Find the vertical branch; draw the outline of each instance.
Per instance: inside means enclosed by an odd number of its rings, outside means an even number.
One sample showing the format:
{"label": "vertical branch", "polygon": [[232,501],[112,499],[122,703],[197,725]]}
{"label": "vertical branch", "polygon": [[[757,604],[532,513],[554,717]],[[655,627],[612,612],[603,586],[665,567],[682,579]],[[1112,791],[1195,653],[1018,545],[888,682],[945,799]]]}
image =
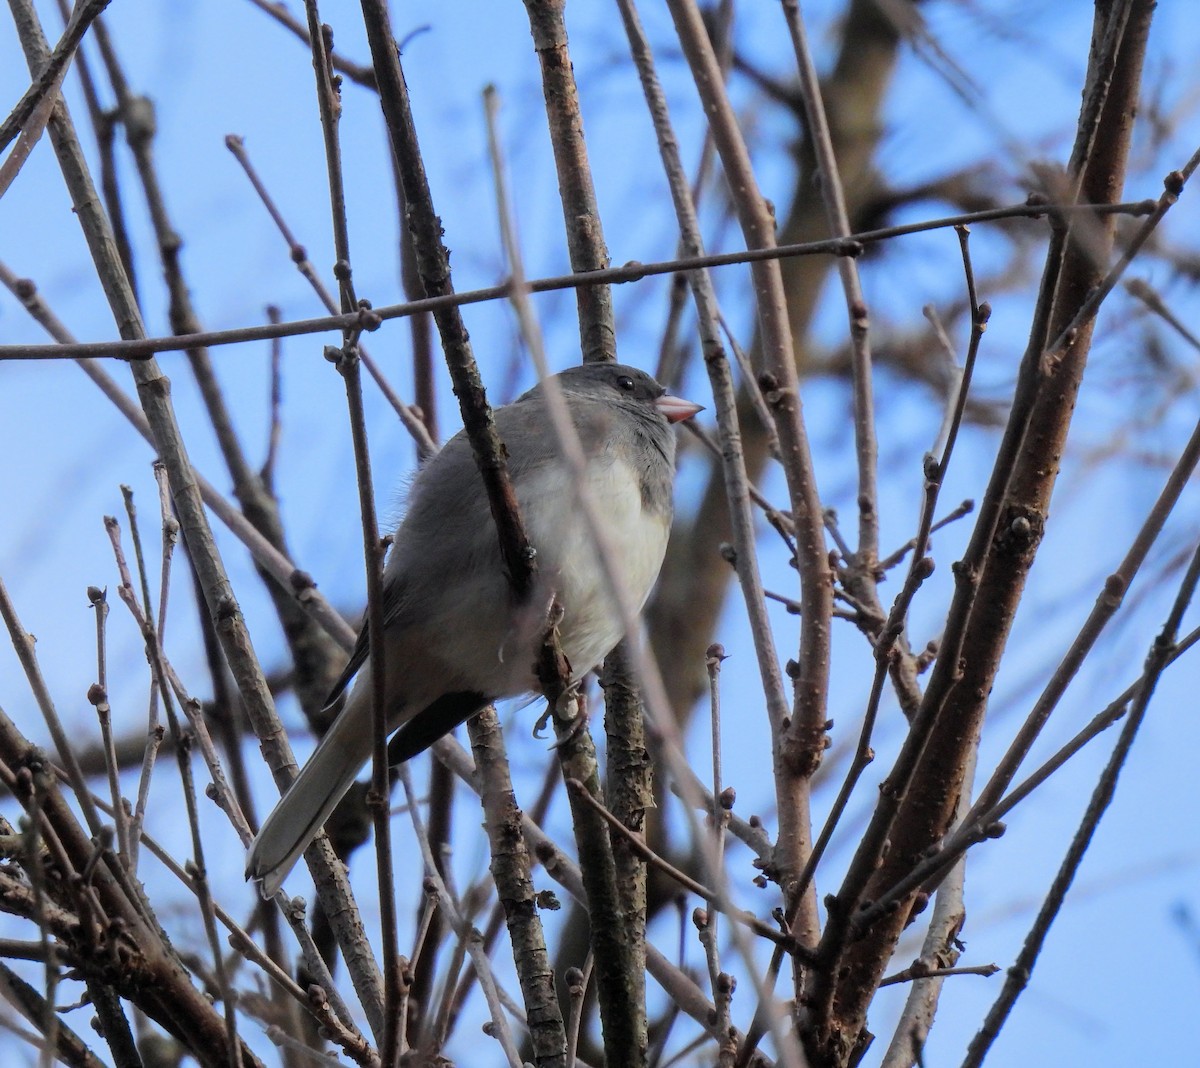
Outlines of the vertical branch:
{"label": "vertical branch", "polygon": [[[383,1068],[393,1068],[399,1057],[399,1009],[403,984],[398,945],[398,931],[391,846],[387,744],[387,661],[383,655],[369,657],[372,707],[372,781],[367,800],[373,818],[383,951],[385,1020],[381,1048]],[[368,595],[368,632],[373,650],[385,649],[382,575],[384,548],[379,536],[374,507],[373,488],[362,395],[360,365],[353,352],[353,339],[338,354],[338,369],[344,377],[357,476]]]}
{"label": "vertical branch", "polygon": [[106,623],[109,610],[106,591],[90,586],[87,595],[96,615],[97,668],[97,682],[88,690],[88,700],[96,707],[105,757],[106,773],[116,829],[118,848],[126,863],[130,863],[132,858],[130,843],[129,813],[121,794],[118,774],[119,770],[112,731],[112,721],[107,689],[107,648]]}
{"label": "vertical branch", "polygon": [[[760,574],[747,471],[731,371],[721,338],[721,318],[711,275],[699,269],[688,274],[698,321],[705,362],[715,402],[727,503],[734,537],[734,561],[750,625],[775,752],[779,753],[788,709]],[[686,178],[665,97],[637,10],[632,0],[618,0],[623,22],[656,134],[680,230],[680,249],[683,256],[702,256],[704,248],[693,196]],[[766,1005],[775,1000],[769,994],[762,999],[765,1022],[771,1027],[786,1064],[797,1054],[779,1026],[779,1014]],[[807,896],[806,918],[814,922],[797,924],[797,934],[815,940],[815,895]],[[712,883],[719,886],[723,882],[722,849],[714,850]],[[714,785],[713,816],[717,826],[723,828],[719,785]],[[714,782],[719,782],[717,738],[714,734]],[[717,646],[711,646],[705,659],[712,671]],[[714,976],[714,998],[720,1007],[719,976]],[[709,920],[715,923],[715,905],[710,901]],[[726,1047],[725,1038],[717,1035],[723,1051]],[[772,978],[778,967],[778,959],[771,973]]]}
{"label": "vertical branch", "polygon": [[[794,712],[775,754],[780,826],[777,856],[790,906],[793,885],[811,848],[810,779],[820,762],[825,742],[833,585],[823,531],[823,515],[803,419],[785,294],[777,262],[760,262],[751,267],[760,334],[759,371],[770,381],[766,396],[773,410],[796,528],[797,555],[803,603],[799,657],[793,675],[795,689]],[[735,198],[734,204],[748,248],[769,248],[775,245],[775,218],[759,190],[748,153],[725,89],[720,68],[695,0],[667,0],[678,36],[711,126],[714,142]],[[809,899],[797,921],[796,935],[801,941],[814,942],[818,931],[814,897]]]}
{"label": "vertical branch", "polygon": [[[605,659],[601,676],[604,694],[607,747],[604,795],[611,811],[624,827],[641,839],[647,832],[648,814],[655,808],[653,770],[642,711],[642,695],[636,681],[636,665],[630,659],[627,644],[623,642]],[[648,1042],[645,981],[647,904],[648,884],[646,862],[624,835],[607,833],[613,856],[616,891],[628,937],[626,965],[630,970],[631,1006],[638,1014],[637,1027],[644,1057]],[[590,957],[595,964],[596,956],[594,948]]]}
{"label": "vertical branch", "polygon": [[554,984],[554,976],[538,911],[530,855],[521,827],[521,811],[517,804],[495,712],[491,707],[468,721],[491,854],[490,867],[507,922],[518,979],[523,994],[534,1059],[538,1068],[562,1068],[566,1062],[567,1038]]}
{"label": "vertical branch", "polygon": [[538,666],[539,681],[549,703],[557,741],[557,754],[568,795],[587,907],[606,1062],[638,1068],[646,1063],[648,1043],[644,1002],[644,976],[632,973],[635,945],[644,953],[644,938],[636,938],[624,909],[627,899],[617,890],[617,869],[609,827],[595,806],[604,798],[595,747],[590,732],[583,730],[584,698],[580,693],[563,689],[561,680],[570,676],[562,653],[548,644]]}
{"label": "vertical branch", "polygon": [[[735,980],[721,970],[719,945],[718,900],[709,897],[699,933],[706,955],[715,1008],[715,1024],[718,1037],[718,1068],[735,1068],[737,1048],[731,1021],[731,1003]],[[722,645],[716,644],[709,647],[706,663],[710,684],[710,705],[712,765],[712,795],[715,801],[712,822],[713,852],[719,864],[724,860],[725,832],[733,799],[732,788],[727,795],[722,786],[721,731],[721,696],[719,684],[721,665],[726,656]]]}
{"label": "vertical branch", "polygon": [[[441,236],[441,224],[435,210],[385,0],[360,0],[380,93],[380,100],[396,166],[400,174],[419,273],[427,295],[432,297],[454,293],[449,267],[449,255]],[[439,308],[434,315],[466,431],[485,486],[509,582],[518,600],[525,600],[531,590],[536,556],[523,525],[508,473],[507,463],[459,308]]]}
{"label": "vertical branch", "polygon": [[[342,348],[331,355],[344,380],[355,463],[363,542],[367,593],[367,628],[369,647],[377,653],[368,660],[371,688],[372,755],[372,782],[367,801],[373,818],[383,957],[384,1015],[380,1054],[384,1068],[391,1068],[398,1063],[400,1030],[399,1009],[403,987],[392,860],[387,745],[388,725],[387,688],[387,664],[384,656],[383,557],[376,516],[357,347],[359,329],[344,330]],[[332,30],[320,22],[317,0],[306,0],[305,5],[326,159],[326,171],[335,253],[334,275],[338,283],[341,311],[349,312],[360,306],[353,285],[345,194],[338,129],[341,113],[340,80],[335,78],[331,62]]]}
{"label": "vertical branch", "polygon": [[[610,265],[587,155],[577,89],[569,53],[564,18],[565,0],[525,0],[534,47],[540,63],[549,129],[557,171],[571,266],[574,272],[596,271]],[[583,286],[576,290],[584,362],[616,359],[616,344],[610,287],[606,286]]]}
{"label": "vertical branch", "polygon": [[[875,429],[871,355],[869,339],[869,315],[854,257],[850,254],[837,259],[849,320],[858,483],[859,543],[851,566],[857,580],[849,592],[861,600],[861,589],[869,589],[873,600],[878,601],[874,591],[878,553],[877,467],[878,451]],[[808,135],[812,143],[831,236],[844,239],[852,233],[841,176],[834,150],[820,84],[808,45],[807,33],[797,0],[782,0],[783,10],[795,52]]]}
{"label": "vertical branch", "polygon": [[[606,1059],[633,1068],[646,1062],[648,1039],[645,997],[646,868],[642,860],[619,839],[614,839],[592,809],[572,792],[569,797],[576,840],[588,896],[589,924]],[[617,791],[621,819],[635,832],[643,829],[646,809],[653,805],[650,764],[644,733],[641,696],[627,642],[621,642],[605,661],[604,674],[610,786]],[[559,648],[556,630],[551,630],[539,661],[539,681],[552,709],[564,781],[578,781],[599,802],[604,796],[594,744],[583,713],[582,698],[569,692],[570,669]],[[545,377],[549,370],[528,295],[495,125],[497,101],[494,91],[485,94],[490,144],[503,240],[512,276],[512,299],[540,377]],[[595,212],[581,132],[569,164],[560,159],[560,166],[584,171],[570,186],[576,200],[563,188],[563,205],[569,221],[577,213]],[[582,474],[582,453],[553,380],[546,383],[552,424],[565,458]],[[586,256],[606,258],[602,246],[586,249]],[[556,125],[550,90],[546,91],[552,126]],[[581,504],[589,518],[598,519],[583,499],[580,477]],[[575,100],[572,77],[569,98]],[[606,332],[612,337],[611,319]]]}
{"label": "vertical branch", "polygon": [[[577,834],[593,826],[607,846],[601,868],[589,875],[598,882],[589,887],[592,947],[608,1063],[643,1064],[648,1051],[644,980],[646,901],[646,865],[572,798],[573,819],[585,821],[577,826]],[[565,0],[524,0],[534,46],[540,65],[548,125],[557,173],[572,271],[585,272],[608,267],[609,259],[597,203],[564,19]],[[619,818],[629,828],[640,833],[653,798],[650,763],[645,745],[641,693],[627,642],[636,640],[632,633],[605,659],[604,672],[609,785]],[[576,290],[583,361],[615,360],[617,348],[610,287],[589,285]],[[609,936],[602,932],[590,896],[611,869],[612,884],[605,886],[603,901],[614,896],[620,907],[611,919],[622,928]],[[568,771],[564,763],[564,775],[588,784],[593,797],[600,798],[599,778]],[[598,852],[600,843],[593,843],[588,852]]]}

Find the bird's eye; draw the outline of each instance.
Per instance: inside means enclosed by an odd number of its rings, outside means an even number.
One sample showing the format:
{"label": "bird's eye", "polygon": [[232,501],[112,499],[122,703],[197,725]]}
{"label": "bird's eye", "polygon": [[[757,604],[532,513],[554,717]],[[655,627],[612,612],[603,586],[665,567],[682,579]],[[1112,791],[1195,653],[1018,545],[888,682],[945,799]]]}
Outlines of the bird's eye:
{"label": "bird's eye", "polygon": [[633,391],[635,385],[633,379],[628,376],[622,376],[617,379],[617,386],[623,390],[629,392]]}

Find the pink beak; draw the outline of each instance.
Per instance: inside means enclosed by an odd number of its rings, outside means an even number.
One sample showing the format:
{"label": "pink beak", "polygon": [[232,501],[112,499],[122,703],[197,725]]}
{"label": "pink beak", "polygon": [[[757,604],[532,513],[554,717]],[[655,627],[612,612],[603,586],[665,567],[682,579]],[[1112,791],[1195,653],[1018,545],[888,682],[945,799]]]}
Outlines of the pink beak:
{"label": "pink beak", "polygon": [[656,399],[654,403],[659,412],[672,424],[688,419],[705,409],[699,405],[681,398],[665,395]]}

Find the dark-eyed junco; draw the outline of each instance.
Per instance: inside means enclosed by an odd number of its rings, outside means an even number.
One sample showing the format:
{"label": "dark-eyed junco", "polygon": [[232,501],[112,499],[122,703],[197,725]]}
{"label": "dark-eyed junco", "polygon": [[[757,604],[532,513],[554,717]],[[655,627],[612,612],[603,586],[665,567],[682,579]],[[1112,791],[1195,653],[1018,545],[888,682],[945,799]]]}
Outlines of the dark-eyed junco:
{"label": "dark-eyed junco", "polygon": [[[534,594],[518,605],[507,582],[486,495],[465,433],[459,432],[417,475],[384,572],[385,646],[390,759],[397,763],[419,753],[492,701],[537,690],[534,665],[553,601],[561,605],[560,639],[576,680],[595,667],[623,636],[620,620],[551,425],[542,386],[495,412],[497,428],[507,448],[510,476],[537,560]],[[671,521],[675,442],[670,424],[692,417],[701,407],[671,396],[650,375],[625,365],[592,363],[556,375],[585,455],[590,492],[622,552],[622,580],[640,608],[654,583],[664,555]],[[247,877],[259,880],[264,896],[272,896],[369,759],[372,751],[372,716],[366,627],[329,701],[336,699],[357,672],[359,676],[338,716],[301,772],[262,826],[247,856]]]}

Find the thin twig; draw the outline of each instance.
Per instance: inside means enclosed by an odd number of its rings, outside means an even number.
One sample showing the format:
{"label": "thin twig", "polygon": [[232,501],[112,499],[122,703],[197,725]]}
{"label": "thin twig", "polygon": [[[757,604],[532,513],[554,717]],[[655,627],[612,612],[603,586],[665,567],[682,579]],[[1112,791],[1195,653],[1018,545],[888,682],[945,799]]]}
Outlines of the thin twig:
{"label": "thin twig", "polygon": [[[532,294],[589,286],[635,282],[653,276],[702,268],[761,263],[800,256],[856,254],[858,245],[878,243],[898,237],[940,229],[1013,218],[1040,219],[1048,215],[1071,215],[1075,214],[1145,216],[1158,211],[1158,202],[1151,200],[1115,204],[1052,204],[1042,201],[949,216],[931,220],[857,233],[846,239],[831,239],[648,263],[633,263],[601,270],[531,280],[526,284]],[[116,358],[133,361],[144,360],[157,353],[203,346],[211,347],[354,328],[375,329],[382,321],[509,297],[512,283],[475,290],[442,294],[399,304],[374,308],[369,311],[183,335],[52,345],[0,345],[0,359]]]}
{"label": "thin twig", "polygon": [[[357,482],[367,590],[367,630],[370,648],[377,654],[368,658],[372,736],[372,779],[368,802],[373,818],[382,946],[384,997],[382,1034],[379,1038],[382,1063],[389,1068],[399,1062],[398,1010],[402,981],[388,805],[389,781],[387,747],[389,709],[384,651],[383,562],[384,549],[379,536],[357,348],[359,329],[349,328],[343,331],[341,349],[334,354],[334,362],[344,381]],[[334,270],[342,313],[370,307],[357,299],[353,281],[341,151],[338,130],[341,113],[340,80],[335,80],[331,61],[332,29],[321,24],[317,0],[304,0],[326,163],[326,174],[335,256]]]}
{"label": "thin twig", "polygon": [[930,969],[917,965],[911,966],[881,980],[878,986],[883,987],[908,982],[959,975],[975,975],[989,977],[1002,970],[993,963],[981,965]]}
{"label": "thin twig", "polygon": [[75,4],[61,38],[26,91],[0,126],[0,151],[4,150],[23,128],[43,100],[49,98],[53,102],[64,75],[87,29],[112,0],[85,0]]}
{"label": "thin twig", "polygon": [[[227,135],[225,139],[226,146],[243,170],[260,200],[288,246],[291,259],[299,272],[310,284],[321,303],[331,315],[338,315],[338,306],[309,259],[305,247],[298,241],[261,177],[252,163],[242,138],[235,135]],[[359,357],[384,396],[416,444],[419,457],[424,460],[436,452],[436,446],[426,424],[427,412],[422,419],[402,400],[360,340],[358,348]],[[269,316],[271,322],[278,324],[279,318]]]}
{"label": "thin twig", "polygon": [[1163,628],[1147,655],[1145,672],[1135,700],[1110,757],[1094,789],[1086,811],[1017,959],[1008,971],[1004,987],[969,1047],[963,1062],[964,1068],[978,1068],[1004,1023],[1016,1000],[1027,984],[1049,931],[1060,910],[1094,834],[1115,793],[1118,778],[1141,726],[1156,686],[1176,647],[1179,625],[1200,581],[1200,549],[1199,545],[1191,559]]}
{"label": "thin twig", "polygon": [[95,587],[88,587],[88,598],[96,614],[97,681],[94,687],[89,688],[88,699],[96,709],[100,727],[105,768],[115,820],[118,848],[126,863],[131,861],[129,815],[120,791],[119,768],[113,739],[111,711],[107,690],[107,651],[106,624],[109,610],[106,591]]}
{"label": "thin twig", "polygon": [[[869,314],[854,256],[839,257],[838,267],[847,309],[850,335],[859,519],[859,545],[849,564],[852,574],[851,593],[864,598],[866,586],[875,586],[879,526],[877,480],[878,452],[874,413],[873,372],[869,338]],[[807,32],[797,0],[782,0],[782,8],[795,53],[807,132],[816,160],[818,181],[832,236],[846,238],[852,232],[845,197],[819,80],[808,43]]]}
{"label": "thin twig", "polygon": [[[856,928],[864,930],[891,910],[896,902],[918,886],[931,887],[967,849],[985,840],[1001,836],[1006,829],[1000,820],[1046,781],[1089,743],[1122,718],[1144,684],[1145,672],[1031,774],[989,808],[965,820],[901,880],[881,894],[874,902],[855,917]],[[1200,626],[1177,643],[1168,660],[1169,665],[1200,642]]]}
{"label": "thin twig", "polygon": [[[406,764],[401,764],[398,769],[398,776],[406,797],[415,835],[423,857],[427,877],[436,889],[441,907],[475,966],[477,978],[490,1010],[494,1037],[499,1042],[511,1068],[521,1068],[522,1063],[502,1006],[497,985],[486,954],[482,949],[479,933],[466,920],[435,865]],[[451,990],[454,984],[447,984]]]}
{"label": "thin twig", "polygon": [[[930,535],[971,513],[974,508],[974,500],[966,499],[940,519],[931,524],[929,531]],[[892,553],[880,560],[879,565],[881,570],[886,571],[902,562],[905,558],[917,545],[917,537],[910,539]]]}
{"label": "thin twig", "polygon": [[602,817],[608,826],[627,839],[641,856],[689,892],[708,901],[711,907],[719,910],[760,936],[799,954],[802,960],[805,955],[802,947],[797,947],[790,937],[748,912],[734,908],[727,899],[690,877],[653,851],[642,838],[633,833],[600,802],[594,798],[582,783],[575,779],[569,779],[567,785],[580,799]]}

